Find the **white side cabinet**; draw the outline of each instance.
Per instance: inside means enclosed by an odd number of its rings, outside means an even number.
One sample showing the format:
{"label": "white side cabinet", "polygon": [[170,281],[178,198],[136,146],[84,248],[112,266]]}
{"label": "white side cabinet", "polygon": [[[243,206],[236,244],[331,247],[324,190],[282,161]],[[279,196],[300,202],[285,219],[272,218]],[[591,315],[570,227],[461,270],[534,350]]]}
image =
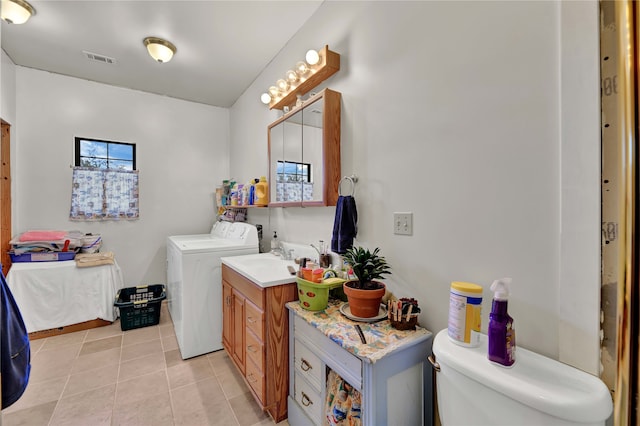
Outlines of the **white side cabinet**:
{"label": "white side cabinet", "polygon": [[[390,327],[388,320],[372,324],[356,323],[347,319],[339,313],[340,302],[331,302],[326,310],[318,314],[303,310],[297,302],[291,302],[287,304],[289,311],[289,342],[290,346],[289,371],[288,423],[293,426],[323,425],[326,413],[327,378],[331,369],[361,393],[361,417],[363,425],[432,425],[433,419],[432,388],[432,369],[427,359],[431,352],[432,333],[423,329],[413,332],[397,332]],[[354,324],[360,324],[368,344],[361,344]]]}

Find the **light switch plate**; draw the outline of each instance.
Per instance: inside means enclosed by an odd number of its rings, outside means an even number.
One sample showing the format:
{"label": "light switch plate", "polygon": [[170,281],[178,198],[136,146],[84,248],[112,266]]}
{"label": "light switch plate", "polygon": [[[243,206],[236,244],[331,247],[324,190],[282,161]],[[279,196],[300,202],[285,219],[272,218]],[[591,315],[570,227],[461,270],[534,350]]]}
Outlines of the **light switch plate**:
{"label": "light switch plate", "polygon": [[393,214],[394,226],[394,234],[401,235],[412,235],[413,231],[413,214],[410,212],[396,212]]}

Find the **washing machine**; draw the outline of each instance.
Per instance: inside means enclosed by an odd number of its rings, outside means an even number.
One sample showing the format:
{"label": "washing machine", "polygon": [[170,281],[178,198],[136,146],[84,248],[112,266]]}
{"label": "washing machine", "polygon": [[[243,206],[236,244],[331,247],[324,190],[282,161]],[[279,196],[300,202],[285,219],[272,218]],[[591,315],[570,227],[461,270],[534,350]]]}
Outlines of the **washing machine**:
{"label": "washing machine", "polygon": [[222,349],[222,292],[221,259],[223,257],[258,253],[258,236],[256,226],[241,222],[216,222],[209,234],[184,235],[168,236],[167,241],[167,295],[169,311],[174,325],[175,333],[182,358],[186,359]]}

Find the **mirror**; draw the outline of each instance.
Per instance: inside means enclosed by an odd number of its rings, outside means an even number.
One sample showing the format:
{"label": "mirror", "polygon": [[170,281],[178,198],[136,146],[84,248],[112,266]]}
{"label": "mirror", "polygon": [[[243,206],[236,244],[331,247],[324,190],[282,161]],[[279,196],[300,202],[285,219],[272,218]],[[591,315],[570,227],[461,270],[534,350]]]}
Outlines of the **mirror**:
{"label": "mirror", "polygon": [[336,206],[340,173],[340,93],[325,89],[268,126],[270,193],[270,206]]}

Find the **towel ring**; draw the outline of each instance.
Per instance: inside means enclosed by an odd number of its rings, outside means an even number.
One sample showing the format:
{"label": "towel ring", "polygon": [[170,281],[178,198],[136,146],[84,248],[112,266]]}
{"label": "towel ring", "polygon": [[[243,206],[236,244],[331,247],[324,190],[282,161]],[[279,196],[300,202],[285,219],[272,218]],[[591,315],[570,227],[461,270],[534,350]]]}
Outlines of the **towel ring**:
{"label": "towel ring", "polygon": [[342,183],[346,181],[351,183],[351,191],[350,196],[353,196],[355,192],[355,184],[358,180],[358,178],[356,175],[344,176],[339,182],[338,188],[338,192],[339,196],[342,196],[347,194],[343,194],[341,189]]}

